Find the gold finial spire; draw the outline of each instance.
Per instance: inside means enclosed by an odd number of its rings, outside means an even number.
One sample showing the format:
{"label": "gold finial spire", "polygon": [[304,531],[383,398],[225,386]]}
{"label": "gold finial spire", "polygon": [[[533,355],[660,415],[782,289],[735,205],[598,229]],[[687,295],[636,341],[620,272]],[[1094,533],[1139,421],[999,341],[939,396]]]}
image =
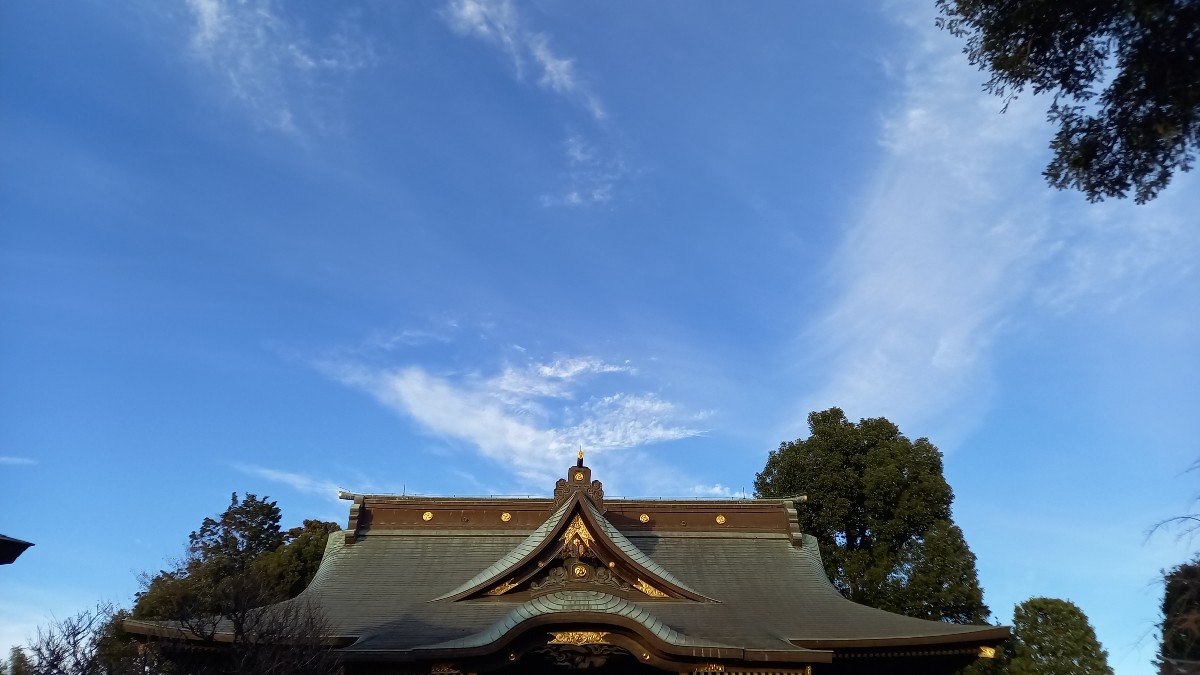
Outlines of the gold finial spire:
{"label": "gold finial spire", "polygon": [[582,467],[584,458],[584,454],[581,444],[577,456],[577,466]]}

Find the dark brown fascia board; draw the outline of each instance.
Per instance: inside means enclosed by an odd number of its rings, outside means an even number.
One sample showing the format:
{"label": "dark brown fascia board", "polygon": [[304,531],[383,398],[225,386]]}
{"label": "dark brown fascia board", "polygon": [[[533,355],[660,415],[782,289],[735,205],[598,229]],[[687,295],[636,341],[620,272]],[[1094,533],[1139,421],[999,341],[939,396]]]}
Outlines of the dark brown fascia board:
{"label": "dark brown fascia board", "polygon": [[389,504],[410,505],[426,503],[437,504],[443,504],[450,503],[458,505],[502,506],[517,503],[533,505],[553,505],[553,500],[549,498],[537,497],[496,497],[464,496],[460,497],[450,496],[425,496],[382,494],[365,494],[343,492],[338,493],[340,498],[346,500],[356,500],[361,499],[366,502],[378,504]]}
{"label": "dark brown fascia board", "polygon": [[932,635],[901,637],[847,639],[794,639],[788,641],[797,646],[812,649],[860,649],[928,646],[929,645],[971,643],[996,643],[1011,637],[1011,629],[1007,626],[992,626],[973,631]]}
{"label": "dark brown fascia board", "polygon": [[[341,490],[339,497],[345,500],[361,499],[380,504],[394,503],[408,505],[424,503],[439,504],[449,503],[466,505],[493,506],[501,507],[515,503],[522,503],[532,505],[553,505],[554,499],[543,497],[423,496],[409,495],[354,493]],[[797,501],[799,498],[743,499],[701,499],[695,500],[650,498],[646,497],[606,497],[603,501],[630,507],[643,506],[714,507],[731,508],[749,508],[777,507],[787,503]]]}

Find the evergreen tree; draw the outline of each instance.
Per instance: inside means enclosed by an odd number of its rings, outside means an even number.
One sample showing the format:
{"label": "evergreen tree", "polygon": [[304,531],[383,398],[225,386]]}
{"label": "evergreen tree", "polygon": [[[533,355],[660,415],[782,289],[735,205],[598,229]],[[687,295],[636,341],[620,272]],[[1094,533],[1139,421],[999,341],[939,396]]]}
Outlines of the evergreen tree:
{"label": "evergreen tree", "polygon": [[1053,155],[1044,175],[1053,187],[1079,189],[1093,202],[1108,197],[1123,197],[1132,191],[1138,204],[1153,198],[1168,184],[1174,172],[1190,170],[1200,138],[1200,43],[1195,34],[1200,21],[1200,3],[1186,0],[937,0],[938,25],[967,40],[964,51],[971,63],[991,73],[985,89],[1010,98],[1025,88],[1052,95],[1047,118],[1059,128],[1050,143]]}
{"label": "evergreen tree", "polygon": [[1164,574],[1165,585],[1162,605],[1161,642],[1159,660],[1165,671],[1168,664],[1183,662],[1200,663],[1200,558],[1189,563],[1181,564]]}
{"label": "evergreen tree", "polygon": [[341,530],[337,523],[315,520],[305,520],[302,527],[293,528],[285,534],[286,544],[261,555],[254,561],[253,566],[272,585],[271,596],[282,599],[294,597],[305,589],[316,573],[324,554],[331,533]]}
{"label": "evergreen tree", "polygon": [[1014,609],[1013,626],[1012,653],[1005,672],[1009,675],[1114,675],[1107,662],[1107,653],[1101,647],[1085,614],[1072,602],[1051,598],[1032,598],[1020,604]]}
{"label": "evergreen tree", "polygon": [[275,502],[249,494],[241,501],[234,492],[229,507],[216,518],[205,518],[198,530],[190,533],[187,557],[176,566],[144,581],[131,616],[137,619],[169,620],[205,642],[227,634],[233,643],[227,648],[193,654],[185,652],[170,655],[180,673],[219,672],[223,674],[276,672],[326,674],[336,670],[336,659],[322,645],[327,629],[317,608],[306,603],[274,604],[295,596],[307,586],[319,566],[330,533],[339,530],[337,524],[311,520],[285,533],[280,527],[281,513]]}
{"label": "evergreen tree", "polygon": [[862,419],[858,424],[848,421],[842,410],[833,408],[809,414],[810,438],[784,443],[770,454],[763,471],[756,476],[755,489],[759,497],[785,497],[806,494],[810,497],[799,513],[801,528],[819,539],[826,571],[835,586],[850,600],[915,617],[959,623],[982,623],[989,614],[978,583],[974,556],[951,517],[952,491],[944,479],[941,452],[924,437],[912,442],[885,418]]}
{"label": "evergreen tree", "polygon": [[200,528],[189,535],[188,555],[180,564],[153,577],[143,579],[143,589],[138,595],[132,615],[140,619],[162,619],[243,612],[252,608],[294,597],[306,587],[317,571],[330,534],[340,529],[336,523],[307,519],[302,526],[283,533],[280,524],[282,514],[276,503],[249,493],[241,501],[234,492],[229,508],[216,518],[205,518]]}
{"label": "evergreen tree", "polygon": [[10,655],[8,665],[10,675],[33,675],[32,665],[24,651],[19,646],[13,646],[10,651]]}

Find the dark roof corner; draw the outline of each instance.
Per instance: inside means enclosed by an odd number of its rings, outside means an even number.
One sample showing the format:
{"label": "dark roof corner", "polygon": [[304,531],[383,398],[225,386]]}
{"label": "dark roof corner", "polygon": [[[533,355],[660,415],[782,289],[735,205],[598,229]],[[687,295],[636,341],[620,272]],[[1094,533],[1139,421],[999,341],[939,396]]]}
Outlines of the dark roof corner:
{"label": "dark roof corner", "polygon": [[23,552],[35,544],[2,535],[0,535],[0,564],[12,564]]}

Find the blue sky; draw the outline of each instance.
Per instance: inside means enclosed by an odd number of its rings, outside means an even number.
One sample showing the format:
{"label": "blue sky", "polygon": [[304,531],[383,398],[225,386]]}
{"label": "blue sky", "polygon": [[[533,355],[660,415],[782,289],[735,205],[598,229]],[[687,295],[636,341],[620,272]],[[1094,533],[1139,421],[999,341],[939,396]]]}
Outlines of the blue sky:
{"label": "blue sky", "polygon": [[1199,491],[1187,469],[1200,455],[1200,286],[1197,176],[1183,174],[1152,204],[1096,203],[1045,187],[1046,101],[1022,95],[1003,116],[952,38],[934,29],[932,2],[702,4],[466,1],[426,3],[149,0],[142,2],[4,3],[0,22],[0,532],[37,543],[17,564],[0,570],[0,649],[24,639],[37,624],[104,599],[129,603],[140,573],[167,566],[203,517],[223,510],[233,490],[275,497],[290,525],[310,516],[345,521],[335,490],[445,494],[545,494],[580,443],[609,494],[632,496],[741,496],[778,442],[806,435],[806,413],[837,404],[853,418],[887,415],[912,437],[927,436],[943,450],[956,506],[994,615],[1007,622],[1014,604],[1035,594],[1072,599],[1089,615],[1117,673],[1152,673],[1159,570],[1189,558],[1195,542],[1145,533],[1158,520],[1190,510]]}

